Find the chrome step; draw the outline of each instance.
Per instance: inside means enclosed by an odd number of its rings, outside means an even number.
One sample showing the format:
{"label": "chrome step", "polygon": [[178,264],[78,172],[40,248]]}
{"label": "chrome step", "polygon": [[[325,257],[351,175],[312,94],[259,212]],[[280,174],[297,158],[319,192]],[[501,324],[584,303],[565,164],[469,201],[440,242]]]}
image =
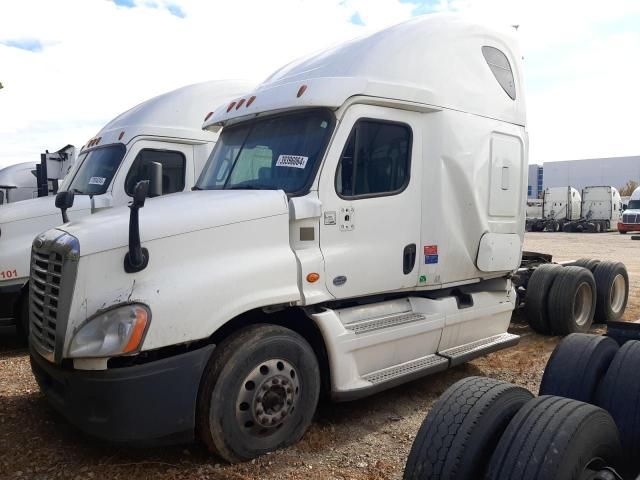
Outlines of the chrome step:
{"label": "chrome step", "polygon": [[439,372],[447,369],[449,365],[449,360],[440,356],[435,354],[431,354],[424,357],[397,365],[372,372],[362,377],[365,380],[371,382],[373,385],[388,382],[394,379],[417,373],[419,372],[422,375]]}
{"label": "chrome step", "polygon": [[455,366],[466,362],[474,358],[505,348],[515,345],[519,342],[520,336],[508,333],[504,333],[490,337],[438,352],[438,354],[451,360],[451,366]]}
{"label": "chrome step", "polygon": [[422,314],[411,312],[404,312],[400,313],[349,323],[343,326],[356,334],[360,334],[371,331],[404,324],[420,321],[427,318]]}

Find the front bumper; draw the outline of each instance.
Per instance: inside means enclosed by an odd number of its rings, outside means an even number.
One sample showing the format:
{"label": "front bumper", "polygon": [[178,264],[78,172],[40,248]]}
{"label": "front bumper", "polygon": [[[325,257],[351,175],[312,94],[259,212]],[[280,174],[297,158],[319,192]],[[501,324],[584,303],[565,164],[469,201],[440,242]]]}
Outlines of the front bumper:
{"label": "front bumper", "polygon": [[197,350],[144,364],[135,366],[96,371],[75,370],[50,363],[30,347],[30,357],[32,370],[41,390],[51,405],[76,427],[88,434],[110,442],[150,446],[193,441],[194,435],[197,396],[203,371],[215,346],[209,345]]}
{"label": "front bumper", "polygon": [[5,327],[14,325],[18,316],[19,301],[23,286],[19,284],[12,284],[14,285],[2,286],[0,288],[0,327]]}
{"label": "front bumper", "polygon": [[640,232],[640,224],[628,224],[620,222],[617,225],[617,227],[619,232]]}

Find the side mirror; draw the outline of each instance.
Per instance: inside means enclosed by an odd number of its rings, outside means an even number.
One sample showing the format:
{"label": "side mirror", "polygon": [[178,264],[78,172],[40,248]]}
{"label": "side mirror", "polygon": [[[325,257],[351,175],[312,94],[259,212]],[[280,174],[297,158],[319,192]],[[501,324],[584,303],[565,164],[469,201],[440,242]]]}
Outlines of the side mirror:
{"label": "side mirror", "polygon": [[134,189],[132,202],[129,206],[130,210],[129,233],[129,250],[124,259],[124,266],[125,272],[130,273],[138,272],[146,268],[149,260],[149,251],[141,246],[139,223],[139,209],[144,207],[145,202],[149,188],[149,180],[145,180],[137,183]]}
{"label": "side mirror", "polygon": [[74,191],[64,191],[57,194],[55,200],[55,206],[61,210],[62,217],[63,223],[69,222],[67,214],[67,209],[72,207],[74,202]]}
{"label": "side mirror", "polygon": [[163,188],[162,184],[163,176],[163,168],[161,163],[157,162],[151,162],[148,164],[149,172],[149,184],[148,197],[155,197],[163,195]]}

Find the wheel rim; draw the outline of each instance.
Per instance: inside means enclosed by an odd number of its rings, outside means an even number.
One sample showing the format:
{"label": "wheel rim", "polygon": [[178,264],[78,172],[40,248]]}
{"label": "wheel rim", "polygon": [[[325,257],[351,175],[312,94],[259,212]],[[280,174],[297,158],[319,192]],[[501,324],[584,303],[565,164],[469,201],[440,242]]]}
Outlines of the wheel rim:
{"label": "wheel rim", "polygon": [[588,321],[590,316],[592,304],[592,297],[593,293],[589,283],[584,282],[579,286],[574,299],[573,312],[576,324],[583,327]]}
{"label": "wheel rim", "polygon": [[253,436],[262,437],[267,437],[275,433],[283,426],[294,411],[299,397],[300,389],[297,371],[291,363],[281,359],[273,359],[263,362],[252,370],[242,383],[236,405],[236,419],[243,431]]}
{"label": "wheel rim", "polygon": [[619,273],[614,279],[610,293],[610,299],[611,309],[614,313],[618,313],[622,310],[625,298],[626,284],[624,277]]}

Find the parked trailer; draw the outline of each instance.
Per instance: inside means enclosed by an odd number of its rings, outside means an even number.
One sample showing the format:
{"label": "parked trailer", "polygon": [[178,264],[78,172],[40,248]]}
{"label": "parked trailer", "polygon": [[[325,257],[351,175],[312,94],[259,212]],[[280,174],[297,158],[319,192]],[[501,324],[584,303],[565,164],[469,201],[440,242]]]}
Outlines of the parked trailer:
{"label": "parked trailer", "polygon": [[539,221],[532,222],[530,227],[531,231],[548,231],[555,232],[562,231],[565,223],[573,221],[579,220],[581,216],[581,197],[579,191],[572,187],[549,187],[545,189],[543,196],[542,217]]}
{"label": "parked trailer", "polygon": [[628,202],[627,209],[624,210],[621,221],[617,223],[617,228],[620,234],[625,234],[628,232],[640,232],[640,186],[634,190]]}
{"label": "parked trailer", "polygon": [[[84,146],[77,161],[59,189],[75,193],[75,201],[68,211],[68,217],[73,221],[103,210],[127,204],[137,180],[152,177],[156,179],[153,189],[154,196],[188,190],[192,188],[218,136],[212,132],[203,132],[200,127],[205,114],[203,105],[220,102],[250,89],[251,84],[235,81],[213,81],[188,86],[159,96],[142,103],[115,118]],[[53,197],[25,201],[0,207],[0,327],[17,326],[21,335],[26,339],[28,328],[28,280],[30,268],[30,249],[34,237],[41,232],[66,222],[61,216]],[[56,159],[54,154],[45,154],[43,158],[44,170],[50,178],[57,167],[59,172],[64,171],[64,165]]]}
{"label": "parked trailer", "polygon": [[581,210],[582,216],[579,220],[565,223],[563,230],[565,232],[578,232],[597,233],[610,231],[617,226],[622,217],[622,201],[619,192],[616,188],[609,186],[588,186],[582,189],[582,206]]}
{"label": "parked trailer", "polygon": [[[518,298],[513,279],[521,264],[525,217],[527,138],[520,61],[514,30],[496,31],[455,16],[428,15],[282,67],[255,90],[218,107],[204,123],[206,130],[224,129],[193,191],[154,200],[145,205],[147,182],[137,183],[132,204],[67,224],[38,236],[33,243],[30,354],[34,375],[51,404],[84,432],[115,442],[177,442],[199,437],[207,447],[229,461],[242,461],[298,441],[310,424],[321,390],[336,400],[352,400],[515,344],[519,337],[507,331]],[[595,292],[593,273],[582,267],[562,267],[551,295],[559,314],[569,318],[563,328],[581,329],[593,319]],[[520,276],[519,292],[532,283],[544,258],[531,258]],[[45,331],[43,314],[56,328]],[[46,310],[53,299],[59,305],[55,311]],[[56,268],[54,279],[44,274]]]}
{"label": "parked trailer", "polygon": [[9,166],[0,171],[0,205],[51,195],[58,194],[58,182],[63,179],[72,167],[75,160],[75,147],[70,144],[57,151],[51,153],[47,151],[41,155],[40,163],[27,162]]}
{"label": "parked trailer", "polygon": [[637,387],[637,373],[640,369],[640,323],[611,322],[606,335],[573,334],[563,338],[551,355],[545,368],[537,399],[524,388],[502,381],[481,377],[470,377],[457,382],[446,390],[427,415],[419,430],[409,455],[404,472],[404,480],[485,478],[491,480],[635,480],[640,479],[640,391]]}

